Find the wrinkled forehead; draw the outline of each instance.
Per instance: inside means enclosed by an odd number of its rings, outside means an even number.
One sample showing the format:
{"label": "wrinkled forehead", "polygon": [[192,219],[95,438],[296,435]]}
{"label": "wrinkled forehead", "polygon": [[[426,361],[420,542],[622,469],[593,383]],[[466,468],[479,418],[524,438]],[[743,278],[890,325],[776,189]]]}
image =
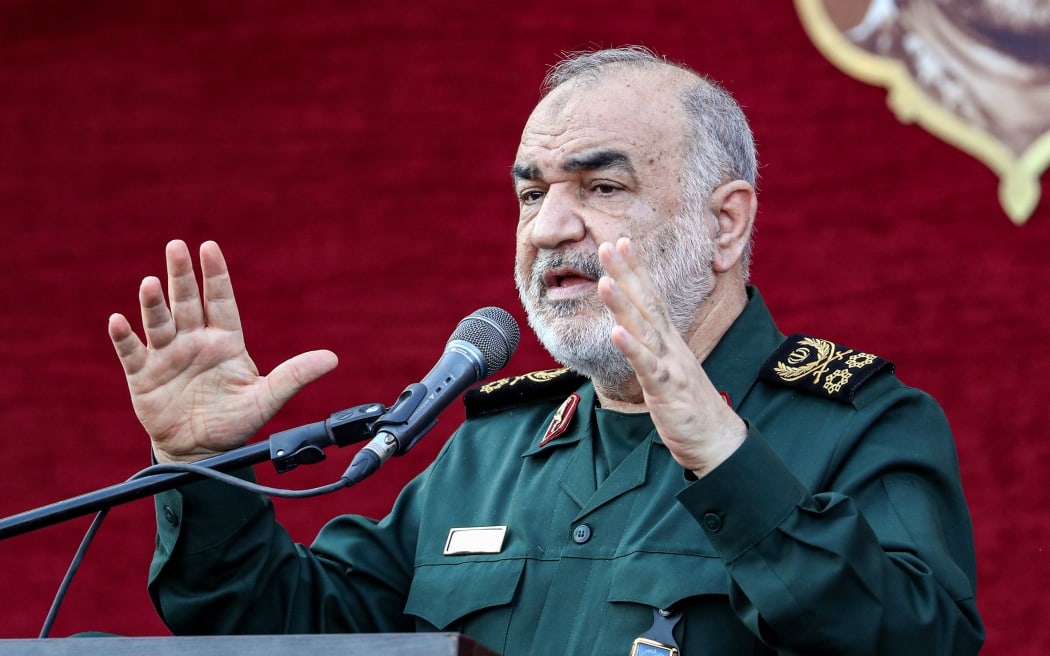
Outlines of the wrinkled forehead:
{"label": "wrinkled forehead", "polygon": [[585,147],[599,146],[606,139],[641,148],[680,153],[688,133],[686,114],[681,99],[684,80],[680,71],[647,68],[607,73],[596,79],[573,80],[553,89],[534,109],[523,130],[519,157],[526,156],[529,149],[538,147],[546,149],[571,147],[576,144]]}

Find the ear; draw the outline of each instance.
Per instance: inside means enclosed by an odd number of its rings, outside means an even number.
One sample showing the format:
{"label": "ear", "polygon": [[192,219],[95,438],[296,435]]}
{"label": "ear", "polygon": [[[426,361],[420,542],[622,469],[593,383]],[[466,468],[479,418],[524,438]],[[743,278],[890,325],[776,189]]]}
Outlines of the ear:
{"label": "ear", "polygon": [[757,209],[757,195],[754,188],[747,181],[735,180],[719,186],[714,189],[709,197],[708,206],[716,221],[715,250],[712,266],[715,271],[721,273],[727,272],[740,262],[750,239],[754,219]]}

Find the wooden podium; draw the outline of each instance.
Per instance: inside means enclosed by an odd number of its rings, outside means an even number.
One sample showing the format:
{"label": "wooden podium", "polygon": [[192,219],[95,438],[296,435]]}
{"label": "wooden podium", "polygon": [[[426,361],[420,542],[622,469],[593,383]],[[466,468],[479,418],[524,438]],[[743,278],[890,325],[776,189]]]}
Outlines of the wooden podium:
{"label": "wooden podium", "polygon": [[302,656],[306,654],[322,656],[351,656],[359,654],[373,656],[499,656],[492,651],[459,634],[451,633],[396,633],[392,634],[350,634],[242,636],[148,637],[90,637],[0,640],[0,654],[7,656],[169,656],[234,656],[242,654],[254,656]]}

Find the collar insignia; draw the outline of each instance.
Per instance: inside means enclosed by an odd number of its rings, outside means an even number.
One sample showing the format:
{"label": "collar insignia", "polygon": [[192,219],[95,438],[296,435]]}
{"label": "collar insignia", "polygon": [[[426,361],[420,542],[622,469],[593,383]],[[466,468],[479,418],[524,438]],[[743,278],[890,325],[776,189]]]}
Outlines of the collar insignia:
{"label": "collar insignia", "polygon": [[564,433],[568,428],[579,404],[580,400],[580,395],[574,392],[568,397],[565,400],[555,413],[543,437],[538,446],[542,447]]}
{"label": "collar insignia", "polygon": [[565,398],[566,394],[573,392],[586,382],[586,378],[567,369],[551,369],[493,381],[471,389],[464,395],[467,419],[499,413],[513,408],[532,403],[553,403]]}

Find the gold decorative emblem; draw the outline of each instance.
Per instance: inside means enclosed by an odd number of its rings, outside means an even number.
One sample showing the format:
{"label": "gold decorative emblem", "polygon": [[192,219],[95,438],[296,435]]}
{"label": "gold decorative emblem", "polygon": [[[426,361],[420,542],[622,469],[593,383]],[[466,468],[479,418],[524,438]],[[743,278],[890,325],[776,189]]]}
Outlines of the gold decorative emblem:
{"label": "gold decorative emblem", "polygon": [[797,365],[805,361],[810,357],[810,353],[809,349],[800,347],[794,350],[788,357],[788,362],[792,365]]}
{"label": "gold decorative emblem", "polygon": [[835,393],[841,390],[844,385],[848,382],[852,375],[848,370],[838,369],[828,374],[822,387],[829,393]]}
{"label": "gold decorative emblem", "polygon": [[813,43],[833,64],[852,77],[887,89],[889,106],[902,123],[916,122],[932,134],[979,159],[1000,177],[999,202],[1012,222],[1022,226],[1031,215],[1041,196],[1040,177],[1050,164],[1050,58],[1046,44],[1050,37],[1050,26],[1039,20],[1034,4],[1028,11],[1021,7],[1008,12],[974,0],[795,0],[796,9]]}
{"label": "gold decorative emblem", "polygon": [[759,378],[768,382],[786,386],[845,402],[851,402],[859,388],[880,370],[893,367],[891,362],[872,354],[840,346],[827,340],[796,334],[786,339],[767,360],[760,370]]}
{"label": "gold decorative emblem", "polygon": [[839,360],[854,352],[850,349],[838,351],[835,344],[829,341],[816,338],[807,337],[800,340],[799,345],[812,347],[816,353],[816,358],[809,362],[799,358],[799,354],[805,352],[808,357],[807,349],[797,348],[788,356],[789,365],[779,361],[773,371],[785,381],[793,382],[812,375],[814,383],[818,383],[832,362]]}
{"label": "gold decorative emblem", "polygon": [[847,367],[851,369],[864,367],[875,361],[877,356],[869,353],[854,353],[847,361]]}
{"label": "gold decorative emblem", "polygon": [[487,394],[503,388],[513,386],[525,381],[540,383],[549,381],[565,373],[569,369],[561,368],[533,372],[523,375],[510,377],[494,381],[480,386],[479,390],[483,393]]}

